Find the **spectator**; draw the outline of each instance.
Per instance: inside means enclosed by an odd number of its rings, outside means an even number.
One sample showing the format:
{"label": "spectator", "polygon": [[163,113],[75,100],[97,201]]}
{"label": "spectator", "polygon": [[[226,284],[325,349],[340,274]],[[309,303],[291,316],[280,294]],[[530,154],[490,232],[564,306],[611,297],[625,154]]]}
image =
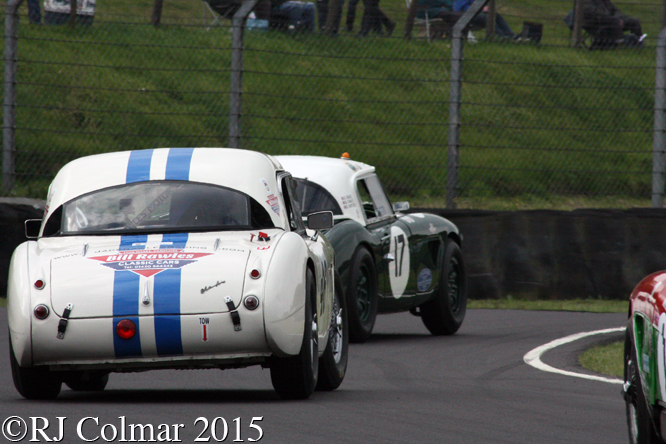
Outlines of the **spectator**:
{"label": "spectator", "polygon": [[255,6],[254,11],[257,19],[265,20],[269,20],[269,26],[273,28],[281,28],[292,29],[298,32],[315,32],[315,7],[314,3],[291,0],[262,0]]}
{"label": "spectator", "polygon": [[623,35],[626,30],[635,36],[634,42],[641,43],[645,36],[642,31],[641,25],[638,19],[624,14],[609,0],[583,0],[583,28],[592,34],[595,40],[594,44],[598,46],[611,46],[624,40]]}
{"label": "spectator", "polygon": [[[504,38],[513,39],[517,38],[517,36],[512,30],[504,18],[498,13],[496,13],[495,26],[495,34],[500,37]],[[487,21],[487,8],[484,8],[483,12],[479,13],[472,22],[472,25],[479,28],[485,28]],[[454,11],[459,12],[464,12],[471,6],[474,0],[455,0],[454,7]]]}
{"label": "spectator", "polygon": [[418,0],[418,7],[416,17],[422,19],[426,19],[426,12],[430,19],[436,18],[443,18],[451,16],[450,12],[453,11],[453,6],[454,0]]}
{"label": "spectator", "polygon": [[379,0],[364,0],[364,12],[361,24],[361,28],[358,35],[360,37],[364,37],[368,35],[371,30],[379,34],[383,34],[382,30],[382,26],[384,26],[386,30],[386,35],[390,36],[395,28],[396,24],[385,15],[379,7]]}
{"label": "spectator", "polygon": [[[337,34],[339,29],[340,24],[342,15],[342,8],[344,4],[344,0],[339,0],[338,10],[330,30],[325,29],[328,18],[329,7],[333,1],[338,1],[336,0],[317,0],[318,23],[320,32],[327,32],[331,34]],[[352,1],[358,1],[356,0],[349,0]]]}
{"label": "spectator", "polygon": [[28,11],[29,21],[34,24],[41,24],[41,15],[40,0],[28,0]]}

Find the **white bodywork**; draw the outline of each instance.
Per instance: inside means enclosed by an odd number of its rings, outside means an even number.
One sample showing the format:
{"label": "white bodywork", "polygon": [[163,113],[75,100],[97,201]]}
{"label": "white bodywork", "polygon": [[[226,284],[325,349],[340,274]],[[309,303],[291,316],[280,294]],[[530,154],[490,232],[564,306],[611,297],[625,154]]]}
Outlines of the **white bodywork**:
{"label": "white bodywork", "polygon": [[[286,198],[279,181],[286,173],[274,158],[252,151],[218,148],[164,149],[103,154],[78,159],[64,166],[51,185],[39,239],[23,243],[15,251],[11,261],[8,286],[8,313],[11,343],[19,366],[49,365],[53,369],[104,369],[114,371],[160,368],[195,368],[241,366],[262,363],[269,355],[286,356],[298,354],[303,340],[305,283],[308,266],[314,271],[316,281],[319,344],[327,344],[333,295],[333,251],[325,238],[290,228]],[[258,202],[270,216],[274,228],[230,231],[162,232],[126,235],[122,233],[88,235],[42,236],[49,217],[65,203],[91,192],[130,183],[166,180],[187,181],[214,185],[240,191]],[[114,326],[122,319],[131,319],[137,326],[137,334],[128,340],[117,337]],[[72,308],[63,338],[57,338],[58,325],[68,305]],[[235,329],[225,297],[230,297],[240,317],[240,330]],[[36,318],[32,310],[41,303],[50,308],[50,315],[42,320]],[[242,304],[248,295],[259,297],[259,307],[251,311]],[[33,284],[40,279],[46,285],[40,290]],[[250,270],[259,270],[259,278],[250,277]]]}
{"label": "white bodywork", "polygon": [[375,167],[356,161],[345,158],[332,158],[313,156],[275,156],[282,166],[296,178],[303,178],[320,185],[334,196],[343,213],[342,217],[337,214],[336,219],[352,219],[363,225],[366,225],[361,199],[357,192],[356,184],[359,179],[375,174]]}

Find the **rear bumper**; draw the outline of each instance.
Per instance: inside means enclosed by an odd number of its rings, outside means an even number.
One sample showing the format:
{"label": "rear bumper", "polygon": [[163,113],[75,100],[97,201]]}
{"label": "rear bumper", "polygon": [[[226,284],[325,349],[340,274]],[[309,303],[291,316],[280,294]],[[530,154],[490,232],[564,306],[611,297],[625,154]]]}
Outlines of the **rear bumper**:
{"label": "rear bumper", "polygon": [[[227,313],[188,315],[143,316],[111,318],[69,319],[63,340],[57,338],[59,317],[53,316],[43,321],[32,321],[32,365],[48,365],[56,369],[93,368],[108,369],[119,369],[114,371],[132,371],[156,368],[209,368],[233,366],[235,362],[241,367],[245,361],[260,361],[271,353],[266,340],[262,310],[251,311],[244,310],[240,313],[241,331],[235,331],[231,316]],[[137,328],[135,336],[130,339],[122,339],[116,334],[115,326],[122,319],[131,319]]]}

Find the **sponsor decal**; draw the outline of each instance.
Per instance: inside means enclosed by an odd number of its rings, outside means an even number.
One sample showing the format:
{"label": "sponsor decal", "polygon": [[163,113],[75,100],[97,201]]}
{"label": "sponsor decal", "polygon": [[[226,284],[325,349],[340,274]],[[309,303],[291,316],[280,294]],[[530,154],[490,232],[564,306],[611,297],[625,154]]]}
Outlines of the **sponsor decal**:
{"label": "sponsor decal", "polygon": [[260,179],[260,180],[264,186],[267,192],[269,192],[271,191],[267,181],[264,178]]}
{"label": "sponsor decal", "polygon": [[257,247],[257,250],[266,250],[270,249],[270,244],[269,246],[265,246]]}
{"label": "sponsor decal", "polygon": [[221,285],[225,283],[225,281],[217,281],[216,284],[215,284],[211,286],[205,286],[205,287],[201,289],[201,294],[203,294],[208,291]]}
{"label": "sponsor decal", "polygon": [[429,289],[431,285],[432,281],[432,273],[430,269],[424,268],[419,274],[417,280],[417,285],[419,292],[423,292]]}
{"label": "sponsor decal", "polygon": [[356,207],[356,204],[353,199],[352,195],[345,195],[341,197],[341,201],[344,209],[347,209]]}
{"label": "sponsor decal", "polygon": [[357,167],[350,163],[349,162],[345,162],[346,165],[353,171],[357,171],[358,169]]}
{"label": "sponsor decal", "polygon": [[666,399],[666,384],[665,377],[666,367],[665,338],[664,334],[666,333],[666,314],[662,313],[659,317],[658,323],[657,346],[657,364],[658,382],[661,399]]}
{"label": "sponsor decal", "polygon": [[210,318],[205,317],[207,318],[199,318],[199,322],[201,326],[202,330],[201,329],[202,336],[202,340],[203,342],[207,342],[209,338],[209,328]]}
{"label": "sponsor decal", "polygon": [[414,219],[408,216],[403,216],[399,218],[401,220],[408,223],[414,223],[415,221]]}
{"label": "sponsor decal", "polygon": [[267,203],[271,208],[277,215],[280,215],[280,209],[278,197],[273,194],[271,194],[267,196],[268,198]]}
{"label": "sponsor decal", "polygon": [[437,230],[435,226],[431,223],[430,223],[429,227],[429,231],[434,234]]}
{"label": "sponsor decal", "polygon": [[142,250],[124,250],[114,254],[92,257],[90,259],[97,260],[104,266],[119,271],[130,271],[145,277],[149,277],[168,269],[179,269],[185,266],[198,261],[200,258],[211,255],[212,253],[187,252],[182,249],[172,248],[170,249]]}

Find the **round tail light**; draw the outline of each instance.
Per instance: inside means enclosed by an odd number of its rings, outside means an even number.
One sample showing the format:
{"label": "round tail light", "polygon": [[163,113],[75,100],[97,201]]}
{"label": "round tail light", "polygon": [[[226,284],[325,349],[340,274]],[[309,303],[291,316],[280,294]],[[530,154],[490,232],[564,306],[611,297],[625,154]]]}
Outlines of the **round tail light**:
{"label": "round tail light", "polygon": [[43,289],[44,288],[46,284],[44,280],[42,279],[37,279],[34,283],[34,287],[39,290]]}
{"label": "round tail light", "polygon": [[116,331],[119,337],[125,339],[131,339],[135,335],[136,331],[135,323],[128,319],[124,319],[119,322],[116,327]]}
{"label": "round tail light", "polygon": [[243,302],[245,307],[249,310],[255,310],[259,305],[259,300],[256,296],[252,295],[246,296]]}
{"label": "round tail light", "polygon": [[256,279],[258,279],[261,275],[260,271],[257,269],[252,269],[250,273],[251,278]]}
{"label": "round tail light", "polygon": [[34,314],[36,318],[41,320],[46,319],[49,315],[50,312],[49,307],[43,304],[39,304],[41,305],[37,305],[34,309]]}

